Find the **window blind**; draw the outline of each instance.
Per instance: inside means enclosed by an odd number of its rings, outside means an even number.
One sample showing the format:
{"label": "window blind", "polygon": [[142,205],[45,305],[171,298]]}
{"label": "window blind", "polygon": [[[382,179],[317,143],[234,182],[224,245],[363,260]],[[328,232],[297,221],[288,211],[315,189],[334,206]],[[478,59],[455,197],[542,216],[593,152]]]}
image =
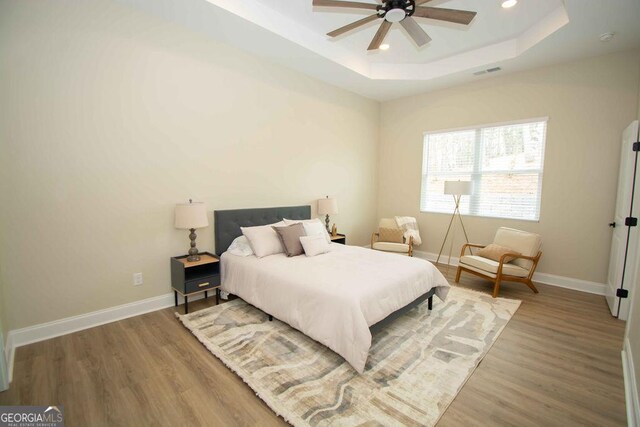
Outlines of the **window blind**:
{"label": "window blind", "polygon": [[470,129],[464,129],[442,132],[426,133],[424,139],[421,199],[421,212],[432,212],[451,213],[454,208],[453,196],[444,194],[444,182],[451,180],[470,180],[473,184],[473,195],[462,197],[460,209],[462,214],[493,217],[532,220],[539,220],[547,119],[535,119],[524,122],[496,125],[488,125]]}

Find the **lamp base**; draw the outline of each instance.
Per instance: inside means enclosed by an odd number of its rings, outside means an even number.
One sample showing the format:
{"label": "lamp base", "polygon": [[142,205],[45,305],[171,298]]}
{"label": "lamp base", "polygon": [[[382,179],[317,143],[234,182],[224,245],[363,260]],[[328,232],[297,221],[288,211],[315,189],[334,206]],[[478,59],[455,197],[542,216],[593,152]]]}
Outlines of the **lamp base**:
{"label": "lamp base", "polygon": [[200,256],[198,255],[199,251],[196,247],[196,237],[195,229],[190,229],[190,232],[189,237],[191,242],[190,243],[190,250],[189,248],[187,260],[189,262],[193,262],[198,261],[200,260]]}
{"label": "lamp base", "polygon": [[325,224],[326,230],[329,234],[330,232],[329,224],[330,222],[330,218],[328,214],[327,214],[325,218]]}

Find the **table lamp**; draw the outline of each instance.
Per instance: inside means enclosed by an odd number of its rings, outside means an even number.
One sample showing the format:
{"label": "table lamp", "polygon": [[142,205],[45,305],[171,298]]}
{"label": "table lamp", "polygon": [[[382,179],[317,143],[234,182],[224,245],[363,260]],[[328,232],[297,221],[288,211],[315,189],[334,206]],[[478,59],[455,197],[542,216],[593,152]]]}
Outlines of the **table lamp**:
{"label": "table lamp", "polygon": [[327,232],[330,232],[329,225],[330,219],[329,215],[336,214],[338,213],[338,209],[337,200],[333,198],[329,198],[329,196],[325,196],[327,197],[323,199],[318,199],[318,215],[326,215],[325,219],[325,223]]}
{"label": "table lamp", "polygon": [[196,247],[196,238],[195,229],[200,228],[208,227],[208,220],[204,203],[199,202],[193,203],[190,198],[188,204],[177,204],[175,208],[175,228],[180,229],[186,229],[190,230],[189,237],[191,241],[187,261],[192,262],[201,260]]}

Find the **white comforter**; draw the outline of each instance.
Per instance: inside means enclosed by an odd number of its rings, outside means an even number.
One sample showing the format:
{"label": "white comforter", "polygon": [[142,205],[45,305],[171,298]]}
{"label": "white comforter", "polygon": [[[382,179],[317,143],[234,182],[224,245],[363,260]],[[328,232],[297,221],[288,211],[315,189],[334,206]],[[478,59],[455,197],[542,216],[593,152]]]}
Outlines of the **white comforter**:
{"label": "white comforter", "polygon": [[227,253],[222,254],[222,289],[239,297],[297,329],[341,355],[361,374],[364,369],[372,339],[369,327],[435,287],[437,296],[444,301],[448,292],[449,284],[441,273],[429,261],[350,246],[331,244],[331,252],[313,257],[300,256],[288,258],[283,254],[272,255],[259,259],[255,256],[241,257]]}

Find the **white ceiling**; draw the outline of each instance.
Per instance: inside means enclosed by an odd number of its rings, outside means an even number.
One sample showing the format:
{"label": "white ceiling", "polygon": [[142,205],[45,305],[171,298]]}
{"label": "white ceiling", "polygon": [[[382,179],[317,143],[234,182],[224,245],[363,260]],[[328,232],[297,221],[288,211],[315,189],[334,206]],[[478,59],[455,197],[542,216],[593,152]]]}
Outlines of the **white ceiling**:
{"label": "white ceiling", "polygon": [[[118,0],[269,60],[279,63],[335,85],[374,99],[387,100],[486,77],[472,75],[476,71],[495,66],[502,67],[504,73],[580,58],[640,47],[640,0],[521,0],[513,9],[502,9],[498,0],[434,0],[428,5],[477,11],[477,16],[468,27],[421,18],[415,18],[433,40],[427,45],[419,49],[396,23],[385,40],[391,47],[386,51],[367,52],[367,47],[379,25],[379,20],[334,39],[328,38],[325,33],[369,15],[370,11],[330,8],[313,8],[309,0]],[[599,42],[599,35],[610,31],[616,33],[614,39],[607,43]],[[376,0],[359,0],[372,3]]]}

